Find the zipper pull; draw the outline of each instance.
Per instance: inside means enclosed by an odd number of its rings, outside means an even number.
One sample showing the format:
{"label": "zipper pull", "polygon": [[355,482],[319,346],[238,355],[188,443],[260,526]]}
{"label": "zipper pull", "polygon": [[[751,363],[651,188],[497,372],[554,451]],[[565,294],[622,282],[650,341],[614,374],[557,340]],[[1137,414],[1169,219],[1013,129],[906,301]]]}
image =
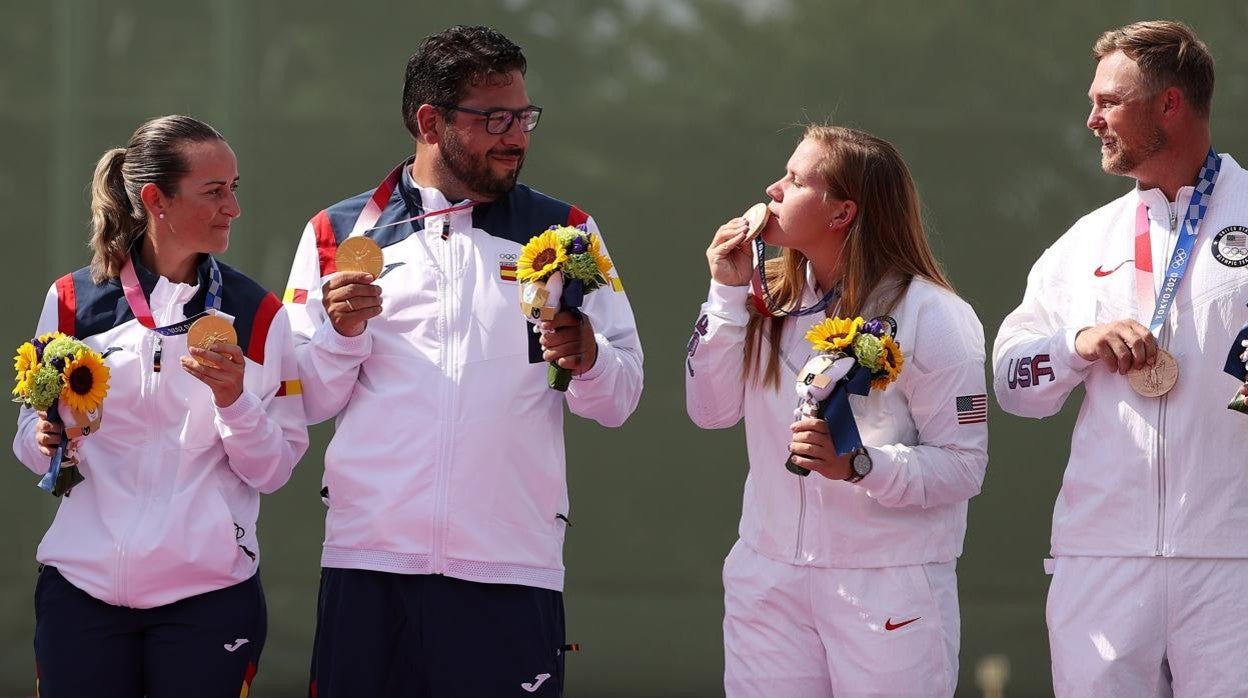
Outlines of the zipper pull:
{"label": "zipper pull", "polygon": [[163,339],[158,336],[153,358],[153,372],[158,374],[161,370],[161,362]]}

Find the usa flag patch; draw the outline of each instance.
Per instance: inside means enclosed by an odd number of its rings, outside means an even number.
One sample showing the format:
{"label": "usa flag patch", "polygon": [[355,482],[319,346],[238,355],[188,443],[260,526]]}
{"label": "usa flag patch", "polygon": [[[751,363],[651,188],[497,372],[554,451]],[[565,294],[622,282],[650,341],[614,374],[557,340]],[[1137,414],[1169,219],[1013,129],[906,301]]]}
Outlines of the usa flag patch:
{"label": "usa flag patch", "polygon": [[958,424],[970,424],[983,423],[987,421],[987,403],[986,394],[958,396],[955,402]]}

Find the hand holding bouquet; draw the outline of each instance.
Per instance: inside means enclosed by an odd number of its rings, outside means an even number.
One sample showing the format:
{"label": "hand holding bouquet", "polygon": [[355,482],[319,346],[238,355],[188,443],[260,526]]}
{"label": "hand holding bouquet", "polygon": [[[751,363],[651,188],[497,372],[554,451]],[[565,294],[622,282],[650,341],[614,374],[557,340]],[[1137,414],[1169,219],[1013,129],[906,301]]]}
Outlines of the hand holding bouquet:
{"label": "hand holding bouquet", "polygon": [[77,467],[77,441],[99,429],[102,416],[102,404],[108,389],[109,371],[101,355],[76,338],[59,333],[48,333],[22,344],[15,355],[16,385],[12,392],[14,400],[41,413],[50,422],[60,427],[60,441],[52,455],[49,471],[38,485],[58,497],[67,492],[84,479]]}
{"label": "hand holding bouquet", "polygon": [[[848,400],[849,394],[867,395],[871,388],[886,389],[899,375],[905,360],[900,348],[893,338],[891,321],[883,317],[866,322],[860,317],[851,319],[836,317],[819,322],[807,332],[806,337],[815,353],[798,372],[795,386],[799,400],[795,417],[823,417],[828,423],[829,434],[839,457],[862,447],[862,443]],[[810,473],[809,469],[797,465],[790,459],[785,465],[791,472],[804,477]]]}
{"label": "hand holding bouquet", "polygon": [[[517,264],[516,276],[521,285],[521,309],[528,321],[535,325],[534,332],[540,331],[536,326],[539,322],[552,320],[557,312],[566,310],[578,314],[585,295],[604,286],[620,291],[619,279],[611,276],[612,262],[602,251],[599,237],[587,231],[584,225],[574,226],[554,226],[534,237],[522,248]],[[551,361],[548,368],[548,386],[556,390],[566,391],[571,381],[571,372]]]}

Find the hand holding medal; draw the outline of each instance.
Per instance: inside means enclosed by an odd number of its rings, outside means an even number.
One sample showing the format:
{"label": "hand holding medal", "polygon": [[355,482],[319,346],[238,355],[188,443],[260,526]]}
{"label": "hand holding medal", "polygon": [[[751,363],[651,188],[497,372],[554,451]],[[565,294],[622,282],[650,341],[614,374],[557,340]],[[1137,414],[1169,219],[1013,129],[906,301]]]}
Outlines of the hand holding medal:
{"label": "hand holding medal", "polygon": [[1159,291],[1154,295],[1154,272],[1152,256],[1151,227],[1147,204],[1142,200],[1137,204],[1134,246],[1135,280],[1137,303],[1142,314],[1152,309],[1146,337],[1138,337],[1143,326],[1132,320],[1113,323],[1144,342],[1142,348],[1136,341],[1125,356],[1122,347],[1113,344],[1112,332],[1105,337],[1110,343],[1109,349],[1118,355],[1120,369],[1127,374],[1131,387],[1142,396],[1153,398],[1163,396],[1175,386],[1179,377],[1179,364],[1175,357],[1158,345],[1157,338],[1161,337],[1168,313],[1174,305],[1178,290],[1193,255],[1200,224],[1208,207],[1209,198],[1213,195],[1221,162],[1215,150],[1210,149],[1200,171],[1171,258],[1164,270]]}
{"label": "hand holding medal", "polygon": [[363,236],[353,236],[344,241],[337,249],[335,260],[337,272],[322,286],[322,303],[335,330],[344,337],[358,336],[365,330],[368,320],[379,315],[381,311],[380,288],[373,283],[382,274],[384,261],[382,250],[373,239]]}
{"label": "hand holding medal", "polygon": [[732,286],[743,286],[749,284],[753,267],[752,253],[749,244],[762,233],[770,219],[770,213],[765,203],[757,203],[750,207],[741,217],[733,218],[722,225],[716,232],[706,253],[712,279],[721,284]]}
{"label": "hand holding medal", "polygon": [[186,334],[189,355],[181,358],[182,368],[213,390],[214,401],[218,407],[226,407],[234,403],[243,392],[244,384],[245,359],[239,346],[237,334],[231,322],[221,315],[208,313],[193,322]]}

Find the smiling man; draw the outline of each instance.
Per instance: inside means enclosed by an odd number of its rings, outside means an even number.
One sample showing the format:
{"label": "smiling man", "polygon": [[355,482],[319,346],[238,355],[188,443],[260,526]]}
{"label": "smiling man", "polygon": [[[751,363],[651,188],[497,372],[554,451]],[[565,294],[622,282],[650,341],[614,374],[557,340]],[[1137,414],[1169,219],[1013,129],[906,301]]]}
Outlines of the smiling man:
{"label": "smiling man", "polygon": [[[564,408],[609,427],[622,424],[638,404],[642,385],[642,353],[627,296],[607,289],[587,296],[580,313],[561,312],[532,332],[520,310],[515,268],[522,244],[552,225],[584,225],[597,236],[597,225],[586,212],[517,183],[542,110],[531,102],[525,83],[526,61],[519,47],[492,28],[456,26],[426,38],[408,63],[403,98],[403,118],[415,142],[415,155],[396,167],[377,188],[331,206],[308,223],[296,254],[287,291],[310,421],[336,418],[336,431],[325,456],[323,497],[328,506],[310,694],[319,697],[560,695],[562,691],[564,639],[562,542],[569,519],[562,422]],[[371,272],[338,269],[338,250],[348,244],[376,265]],[[566,394],[547,388],[545,363],[554,361],[574,374]],[[361,236],[376,242],[382,252],[359,246]]]}
{"label": "smiling man", "polygon": [[1191,29],[1179,22],[1137,22],[1103,34],[1095,44],[1088,127],[1099,142],[1103,170],[1136,180],[1132,191],[1080,219],[1033,267],[1022,304],[1004,320],[994,348],[995,391],[1002,408],[1017,415],[1040,418],[1055,414],[1078,384],[1086,389],[1052,523],[1053,578],[1046,607],[1057,696],[1242,696],[1248,681],[1248,452],[1243,447],[1244,415],[1225,408],[1241,381],[1224,371],[1223,360],[1247,320],[1248,275],[1235,244],[1248,222],[1248,175],[1231,156],[1211,149],[1209,124],[1214,82],[1213,58]]}

